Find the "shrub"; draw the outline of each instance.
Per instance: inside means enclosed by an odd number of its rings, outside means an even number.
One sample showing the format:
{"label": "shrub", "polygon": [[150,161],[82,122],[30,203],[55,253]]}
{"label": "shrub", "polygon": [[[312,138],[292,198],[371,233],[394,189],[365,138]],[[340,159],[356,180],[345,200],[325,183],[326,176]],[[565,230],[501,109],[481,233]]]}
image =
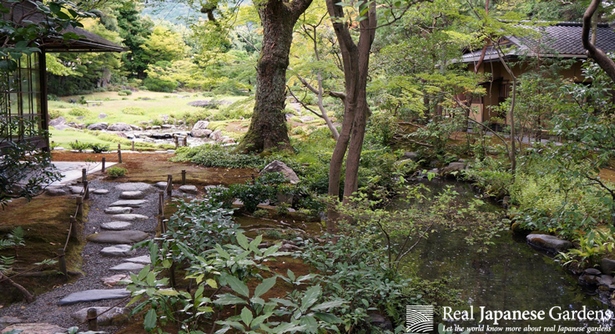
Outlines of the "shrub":
{"label": "shrub", "polygon": [[96,153],[100,153],[108,151],[110,147],[108,144],[105,144],[93,143],[88,146]]}
{"label": "shrub", "polygon": [[50,111],[49,109],[49,115],[50,119],[54,119],[58,118],[62,116],[62,112],[59,110],[55,109],[51,109]]}
{"label": "shrub", "polygon": [[91,113],[89,109],[82,107],[77,107],[73,108],[67,113],[72,116],[78,116],[76,117],[83,116],[87,116]]}
{"label": "shrub", "polygon": [[177,90],[178,85],[176,82],[168,81],[149,77],[145,79],[143,83],[146,88],[151,91],[162,92],[173,92],[176,88]]}
{"label": "shrub", "polygon": [[174,161],[188,161],[207,167],[247,168],[261,168],[265,166],[266,160],[257,155],[233,153],[227,148],[217,145],[203,145],[193,148],[181,148],[176,152],[176,156],[171,159]]}
{"label": "shrub", "polygon": [[73,150],[77,150],[78,152],[82,152],[87,149],[89,148],[89,144],[75,140],[74,142],[70,142],[69,145],[69,147]]}
{"label": "shrub", "polygon": [[143,115],[145,114],[145,110],[143,108],[137,107],[129,107],[122,109],[122,111],[123,114],[134,115]]}
{"label": "shrub", "polygon": [[130,90],[121,90],[119,91],[118,92],[118,96],[127,96],[132,95],[132,91]]}
{"label": "shrub", "polygon": [[117,178],[125,176],[125,175],[127,171],[126,169],[121,167],[114,166],[107,169],[107,175],[113,178]]}

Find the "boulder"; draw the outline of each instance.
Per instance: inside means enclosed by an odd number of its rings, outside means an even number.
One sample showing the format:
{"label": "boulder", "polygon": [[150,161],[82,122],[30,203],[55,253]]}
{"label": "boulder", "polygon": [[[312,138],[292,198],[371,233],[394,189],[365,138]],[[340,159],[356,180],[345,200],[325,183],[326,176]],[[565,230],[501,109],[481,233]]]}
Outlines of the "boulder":
{"label": "boulder", "polygon": [[205,108],[214,108],[218,107],[220,103],[219,102],[212,99],[213,100],[202,100],[192,101],[188,103],[188,105],[196,107]]}
{"label": "boulder", "polygon": [[109,126],[108,126],[107,130],[110,131],[124,132],[128,132],[133,130],[131,126],[129,124],[119,122],[121,123],[116,123]]}
{"label": "boulder", "polygon": [[419,154],[415,152],[405,152],[404,155],[405,158],[410,159],[414,161],[418,161],[419,159]]}
{"label": "boulder", "polygon": [[100,113],[98,116],[98,118],[103,119],[107,117],[107,114],[103,113]]}
{"label": "boulder", "polygon": [[193,194],[197,194],[198,193],[198,189],[196,186],[192,185],[183,185],[179,187],[179,190],[185,193]]}
{"label": "boulder", "polygon": [[455,176],[461,172],[461,171],[465,170],[467,166],[466,163],[462,162],[451,162],[450,164],[445,167],[441,169],[440,173],[444,176]]}
{"label": "boulder", "polygon": [[64,117],[57,117],[59,118],[54,119],[49,122],[49,126],[52,127],[53,127],[58,130],[63,130],[69,127],[66,123],[66,119],[65,121]]}
{"label": "boulder", "polygon": [[224,144],[234,144],[235,142],[235,140],[234,139],[227,136],[225,136],[221,139],[221,143]]}
{"label": "boulder", "polygon": [[266,173],[277,172],[282,173],[288,181],[292,184],[296,184],[300,181],[297,175],[292,169],[282,162],[277,160],[274,160],[269,164],[262,169],[259,175],[262,175]]}
{"label": "boulder", "polygon": [[85,323],[87,320],[87,314],[89,309],[93,308],[97,310],[97,314],[101,314],[97,318],[97,322],[99,326],[116,326],[121,325],[127,322],[128,320],[129,311],[125,308],[119,307],[88,307],[77,311],[70,316],[80,323]]}
{"label": "boulder", "polygon": [[556,237],[551,235],[541,234],[530,234],[526,236],[527,243],[533,246],[548,252],[555,253],[563,252],[574,246],[570,241],[560,239]]}
{"label": "boulder", "polygon": [[222,133],[221,130],[215,130],[210,134],[209,138],[215,141],[219,141],[222,137]]}
{"label": "boulder", "polygon": [[89,130],[98,130],[98,131],[102,130],[106,130],[108,127],[108,123],[104,122],[100,122],[89,125],[87,128]]}
{"label": "boulder", "polygon": [[601,266],[602,272],[604,272],[606,274],[612,274],[614,271],[615,273],[615,260],[614,260],[607,258],[603,258],[601,261]]}

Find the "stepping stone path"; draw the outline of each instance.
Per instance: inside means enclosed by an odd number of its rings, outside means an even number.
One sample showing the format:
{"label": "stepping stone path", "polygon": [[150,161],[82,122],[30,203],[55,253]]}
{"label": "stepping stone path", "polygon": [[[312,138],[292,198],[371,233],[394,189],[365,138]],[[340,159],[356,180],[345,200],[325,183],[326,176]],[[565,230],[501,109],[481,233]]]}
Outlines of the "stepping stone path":
{"label": "stepping stone path", "polygon": [[167,185],[167,182],[161,181],[159,182],[157,182],[154,186],[159,189],[163,189],[162,190],[166,189]]}
{"label": "stepping stone path", "polygon": [[110,207],[108,208],[107,208],[103,211],[107,214],[128,214],[132,212],[133,208],[129,207]]}
{"label": "stepping stone path", "polygon": [[115,231],[126,230],[131,227],[132,227],[132,223],[123,221],[114,221],[110,222],[104,223],[101,224],[101,228],[107,230],[113,230]]}
{"label": "stepping stone path", "polygon": [[83,191],[83,187],[81,186],[72,186],[69,188],[72,194],[81,194]]}
{"label": "stepping stone path", "polygon": [[125,256],[132,255],[136,252],[133,250],[131,245],[123,244],[118,244],[120,245],[111,246],[103,248],[100,252],[102,255],[116,257],[121,257]]}

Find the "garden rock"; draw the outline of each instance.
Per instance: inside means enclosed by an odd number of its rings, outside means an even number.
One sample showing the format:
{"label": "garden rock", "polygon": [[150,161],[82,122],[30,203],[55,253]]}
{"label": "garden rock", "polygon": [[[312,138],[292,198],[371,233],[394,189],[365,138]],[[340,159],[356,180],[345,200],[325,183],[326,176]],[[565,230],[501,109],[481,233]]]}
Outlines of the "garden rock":
{"label": "garden rock", "polygon": [[87,290],[74,293],[70,294],[59,301],[57,305],[68,305],[83,302],[95,301],[113,299],[119,299],[124,298],[130,296],[130,292],[125,289],[94,289],[92,290]]}
{"label": "garden rock", "polygon": [[148,219],[148,216],[143,215],[139,214],[119,214],[111,216],[114,219],[122,221],[128,221],[143,220]]}
{"label": "garden rock", "polygon": [[565,251],[574,246],[570,241],[563,240],[551,235],[541,234],[530,234],[526,236],[527,242],[531,245],[535,247],[539,248],[552,253],[557,253]]}
{"label": "garden rock", "polygon": [[200,120],[193,127],[190,133],[193,137],[208,137],[213,131],[209,129],[208,130],[209,123],[208,121]]}
{"label": "garden rock", "polygon": [[142,199],[145,197],[145,193],[144,193],[141,191],[125,191],[121,193],[119,197],[122,199]]}
{"label": "garden rock", "polygon": [[72,194],[81,194],[83,190],[83,187],[76,186],[72,186],[69,188]]}
{"label": "garden rock", "polygon": [[136,257],[126,259],[127,262],[130,262],[144,264],[151,264],[151,259],[149,255],[145,255]]}
{"label": "garden rock", "polygon": [[66,191],[62,188],[58,187],[49,187],[51,188],[47,188],[46,191],[47,195],[54,196],[59,196],[66,195]]}
{"label": "garden rock", "polygon": [[65,117],[59,117],[55,119],[54,119],[49,122],[49,126],[53,127],[57,130],[63,130],[69,127],[66,123],[66,120],[63,118]]}
{"label": "garden rock", "polygon": [[123,183],[116,186],[115,188],[120,191],[141,191],[145,192],[153,190],[153,187],[149,184],[141,182],[130,182],[128,183]]}
{"label": "garden rock", "polygon": [[414,152],[405,152],[404,155],[404,157],[414,161],[418,161],[419,160],[419,156],[418,153]]}
{"label": "garden rock", "polygon": [[133,209],[130,207],[110,207],[108,208],[107,208],[103,211],[107,214],[127,214],[131,213]]}
{"label": "garden rock", "polygon": [[114,206],[128,207],[137,208],[141,207],[143,204],[147,203],[147,200],[118,200],[118,201],[111,203],[109,206],[113,207]]}
{"label": "garden rock", "polygon": [[159,189],[164,189],[162,190],[166,189],[167,185],[167,182],[163,181],[159,181],[161,182],[157,182],[154,186]]}
{"label": "garden rock", "polygon": [[117,231],[129,229],[132,225],[132,223],[123,221],[113,221],[111,222],[107,222],[100,225],[101,228],[107,230],[112,230]]}
{"label": "garden rock", "polygon": [[87,315],[89,309],[93,308],[97,310],[97,314],[100,314],[97,318],[97,322],[99,326],[116,326],[124,324],[128,321],[128,316],[129,312],[126,308],[118,307],[88,307],[77,311],[70,316],[80,323],[84,323],[88,320]]}
{"label": "garden rock", "polygon": [[108,126],[107,130],[109,131],[124,132],[128,131],[132,131],[132,127],[128,124],[124,123],[116,123],[109,126]]}
{"label": "garden rock", "polygon": [[466,169],[466,163],[462,162],[451,162],[449,165],[441,169],[440,173],[444,176],[454,176],[462,171]]}
{"label": "garden rock", "polygon": [[98,122],[100,123],[95,123],[88,126],[87,129],[90,130],[98,130],[98,131],[102,130],[106,130],[108,127],[108,123],[104,122]]}
{"label": "garden rock", "polygon": [[601,261],[601,267],[602,271],[606,274],[612,274],[615,270],[615,260],[614,260],[607,258],[603,258]]}
{"label": "garden rock", "polygon": [[209,138],[215,141],[219,141],[222,137],[222,133],[221,130],[215,130],[210,134]]}
{"label": "garden rock", "polygon": [[108,276],[110,277],[105,277],[101,279],[104,285],[110,287],[116,286],[122,282],[127,282],[131,281],[129,275],[127,274],[116,274],[118,275]]}
{"label": "garden rock", "polygon": [[277,160],[274,160],[266,166],[260,171],[260,175],[267,173],[275,172],[279,172],[283,174],[288,181],[292,184],[296,184],[300,181],[296,173],[292,169],[282,162]]}
{"label": "garden rock", "polygon": [[138,242],[146,239],[150,236],[146,233],[141,231],[128,230],[123,231],[103,231],[99,233],[91,234],[86,237],[88,241],[97,243],[120,244],[129,244]]}
{"label": "garden rock", "polygon": [[127,263],[122,263],[113,267],[110,268],[110,270],[115,271],[139,271],[145,267],[145,265],[144,264],[129,262],[125,262]]}
{"label": "garden rock", "polygon": [[0,333],[16,333],[39,334],[49,334],[64,333],[68,330],[54,324],[46,323],[21,323],[19,324],[15,324],[7,327]]}
{"label": "garden rock", "polygon": [[136,251],[132,249],[132,246],[127,244],[120,244],[116,245],[103,248],[100,252],[102,255],[116,257],[120,257],[134,254]]}
{"label": "garden rock", "polygon": [[198,189],[196,186],[192,185],[184,185],[179,187],[179,190],[185,193],[193,194],[197,194],[198,193]]}
{"label": "garden rock", "polygon": [[104,195],[109,193],[109,190],[107,189],[97,189],[91,192],[98,195]]}

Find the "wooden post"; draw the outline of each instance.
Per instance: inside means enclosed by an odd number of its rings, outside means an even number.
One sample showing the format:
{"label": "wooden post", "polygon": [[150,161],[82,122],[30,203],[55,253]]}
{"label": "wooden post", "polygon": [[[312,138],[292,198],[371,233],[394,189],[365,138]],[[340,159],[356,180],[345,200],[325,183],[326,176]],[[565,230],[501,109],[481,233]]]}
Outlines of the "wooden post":
{"label": "wooden post", "polygon": [[131,146],[132,151],[135,151],[135,141],[133,140],[131,144],[132,148]]}
{"label": "wooden post", "polygon": [[183,137],[183,146],[186,146],[184,147],[188,146],[187,141],[188,136],[187,135]]}
{"label": "wooden post", "polygon": [[158,214],[161,215],[163,214],[164,198],[164,192],[160,191],[162,192],[159,192],[159,199]]}
{"label": "wooden post", "polygon": [[81,218],[83,221],[83,199],[81,196],[77,196],[79,197],[76,197],[77,212],[77,216]]}
{"label": "wooden post", "polygon": [[104,174],[106,168],[105,167],[106,163],[106,159],[104,156],[102,159],[102,165],[101,170]]}
{"label": "wooden post", "polygon": [[66,280],[68,278],[67,273],[66,262],[64,249],[62,248],[57,251],[59,267],[60,272],[64,275],[64,276]]}
{"label": "wooden post", "polygon": [[170,174],[168,174],[167,181],[167,194],[170,198],[172,195],[173,186],[172,181],[172,175]]}
{"label": "wooden post", "polygon": [[88,181],[87,180],[87,172],[86,168],[82,168],[82,182]]}
{"label": "wooden post", "polygon": [[182,185],[185,185],[186,183],[186,170],[182,170],[181,172],[182,176]]}
{"label": "wooden post", "polygon": [[118,155],[118,161],[121,165],[122,161],[121,150],[121,144],[118,144],[118,151],[117,149]]}
{"label": "wooden post", "polygon": [[71,237],[77,237],[77,221],[75,217],[71,215],[70,218],[70,225]]}
{"label": "wooden post", "polygon": [[97,313],[97,309],[95,308],[89,308],[87,311],[87,316],[88,330],[93,331],[98,331]]}
{"label": "wooden post", "polygon": [[177,149],[179,145],[179,140],[177,136],[174,136],[174,140],[175,148]]}
{"label": "wooden post", "polygon": [[87,200],[88,198],[89,200],[89,183],[86,179],[83,183],[84,187],[84,192],[83,199]]}

